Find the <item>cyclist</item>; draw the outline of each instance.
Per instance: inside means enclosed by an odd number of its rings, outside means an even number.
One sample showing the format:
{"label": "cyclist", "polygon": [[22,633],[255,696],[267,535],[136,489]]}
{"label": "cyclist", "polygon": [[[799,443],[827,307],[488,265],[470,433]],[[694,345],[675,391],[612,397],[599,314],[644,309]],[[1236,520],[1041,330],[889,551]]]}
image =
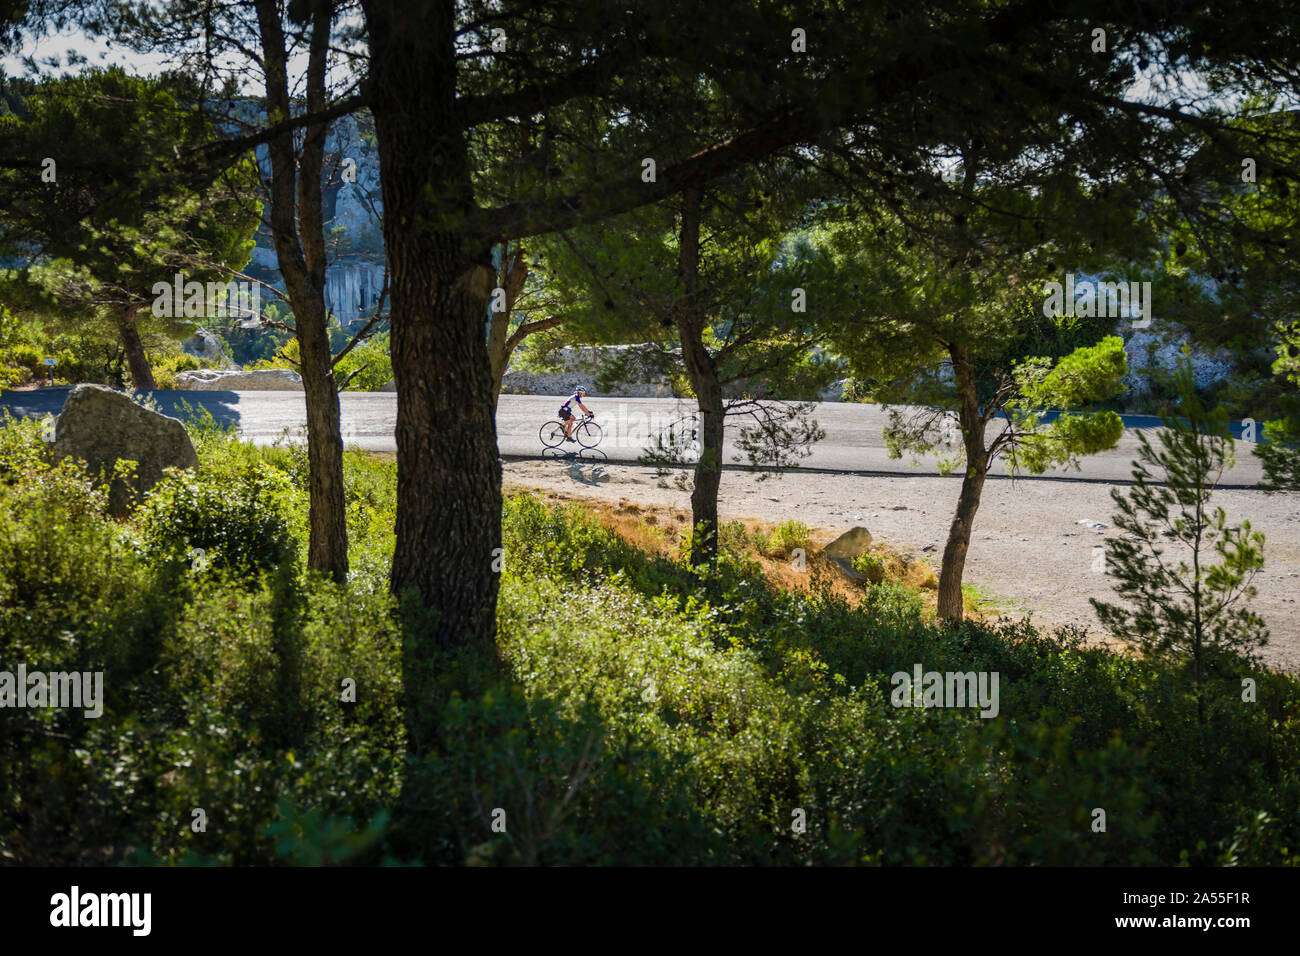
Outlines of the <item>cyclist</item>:
{"label": "cyclist", "polygon": [[570,406],[576,403],[578,408],[585,414],[594,418],[594,414],[584,405],[582,400],[587,390],[585,385],[577,385],[574,393],[559,409],[559,417],[564,423],[566,442],[577,442],[572,436],[572,432],[577,423]]}

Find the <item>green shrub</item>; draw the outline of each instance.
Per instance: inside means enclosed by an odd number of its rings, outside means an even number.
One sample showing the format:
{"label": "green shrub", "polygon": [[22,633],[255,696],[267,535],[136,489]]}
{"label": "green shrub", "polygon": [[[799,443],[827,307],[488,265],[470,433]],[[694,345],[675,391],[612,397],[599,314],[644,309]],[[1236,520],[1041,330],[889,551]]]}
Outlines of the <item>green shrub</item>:
{"label": "green shrub", "polygon": [[48,459],[46,442],[42,439],[51,426],[53,419],[41,420],[14,417],[7,408],[0,410],[0,482],[19,482],[23,477],[38,472]]}
{"label": "green shrub", "polygon": [[29,378],[39,378],[46,370],[44,363],[45,356],[38,346],[24,344],[15,344],[7,350],[7,360],[9,364],[20,367],[27,372]]}
{"label": "green shrub", "polygon": [[868,552],[864,552],[853,559],[852,566],[857,572],[867,578],[870,583],[877,584],[881,583],[886,575],[886,569],[884,559],[879,555]]}
{"label": "green shrub", "polygon": [[[336,379],[341,383],[346,382],[346,389],[354,391],[377,391],[393,380],[393,374],[387,332],[367,339],[356,346],[338,361],[335,369]],[[259,360],[247,367],[254,369],[285,368],[299,370],[299,345],[296,339],[291,339],[279,348],[273,356]],[[336,347],[336,351],[341,351],[342,345]],[[346,343],[348,337],[340,336]]]}
{"label": "green shrub", "polygon": [[178,388],[177,375],[182,372],[196,370],[208,367],[213,367],[214,363],[200,359],[186,353],[180,352],[155,358],[152,363],[152,370],[157,388],[162,389],[173,389]]}
{"label": "green shrub", "polygon": [[248,576],[273,568],[294,557],[297,549],[290,535],[283,500],[291,487],[284,473],[258,462],[251,462],[217,472],[172,471],[158,484],[140,509],[137,518],[145,546],[160,553],[188,557],[193,550],[205,553],[198,563]]}
{"label": "green shrub", "polygon": [[393,381],[394,376],[389,350],[388,335],[385,333],[362,342],[340,360],[336,368],[337,381],[346,382],[346,389],[356,391],[376,391]]}
{"label": "green shrub", "polygon": [[766,537],[759,549],[765,556],[776,558],[788,557],[794,549],[800,548],[806,551],[811,548],[811,529],[803,522],[792,520],[786,520],[777,525]]}
{"label": "green shrub", "polygon": [[743,522],[735,520],[720,523],[718,530],[718,539],[719,547],[737,554],[743,553],[751,548],[752,539]]}

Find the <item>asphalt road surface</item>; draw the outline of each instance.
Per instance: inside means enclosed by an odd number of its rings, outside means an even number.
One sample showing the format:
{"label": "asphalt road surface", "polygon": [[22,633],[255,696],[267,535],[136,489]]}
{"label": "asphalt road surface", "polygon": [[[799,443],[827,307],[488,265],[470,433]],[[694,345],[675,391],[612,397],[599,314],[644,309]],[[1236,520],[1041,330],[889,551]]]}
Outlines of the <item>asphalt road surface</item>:
{"label": "asphalt road surface", "polygon": [[[671,399],[605,398],[593,394],[587,401],[604,433],[599,447],[589,451],[570,444],[546,453],[539,438],[540,425],[554,418],[563,397],[503,395],[497,414],[498,443],[503,458],[561,457],[587,461],[634,462],[654,434],[693,415],[693,403]],[[827,433],[800,467],[825,471],[885,474],[929,475],[938,474],[936,458],[890,460],[881,434],[888,417],[880,407],[853,403],[821,403],[814,416]],[[185,417],[183,403],[208,410],[218,422],[235,424],[243,436],[259,443],[303,439],[305,412],[303,393],[294,391],[158,391],[151,393],[164,413]],[[348,392],[340,396],[345,444],[373,451],[395,451],[396,393]],[[1081,459],[1079,470],[1052,470],[1044,477],[1106,482],[1128,481],[1138,445],[1138,431],[1159,428],[1159,420],[1146,416],[1126,416],[1126,431],[1115,449]],[[8,408],[12,414],[38,417],[59,413],[69,387],[0,392],[0,409]],[[1223,487],[1251,487],[1262,477],[1261,467],[1246,443],[1238,443],[1238,465],[1224,477]],[[725,459],[728,464],[744,462],[734,443],[741,421],[729,428]],[[1006,475],[1005,465],[998,461],[992,474]],[[1233,429],[1240,436],[1240,424]]]}

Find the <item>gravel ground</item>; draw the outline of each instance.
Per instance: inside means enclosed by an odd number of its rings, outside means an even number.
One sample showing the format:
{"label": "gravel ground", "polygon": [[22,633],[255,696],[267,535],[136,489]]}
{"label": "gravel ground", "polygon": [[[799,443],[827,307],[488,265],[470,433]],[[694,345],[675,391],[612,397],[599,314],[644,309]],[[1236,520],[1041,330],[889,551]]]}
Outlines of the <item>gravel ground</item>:
{"label": "gravel ground", "polygon": [[[1088,598],[1114,598],[1109,577],[1092,571],[1093,549],[1114,533],[1109,483],[989,478],[977,516],[963,580],[1003,603],[1010,614],[1030,613],[1037,623],[1080,625],[1099,635],[1100,627]],[[798,472],[762,481],[747,472],[729,471],[723,477],[719,508],[723,519],[748,517],[772,523],[792,518],[834,534],[858,524],[868,528],[876,540],[938,561],[959,492],[958,479]],[[1273,666],[1300,673],[1300,497],[1230,489],[1217,491],[1212,503],[1225,509],[1230,524],[1249,518],[1253,529],[1265,533],[1265,568],[1256,578],[1259,595],[1253,605],[1270,628],[1271,638],[1262,655]],[[671,477],[661,484],[649,467],[563,461],[512,461],[503,465],[506,485],[614,501],[625,498],[642,504],[689,509],[689,492],[675,487]],[[1108,526],[1100,531],[1077,523],[1088,519]]]}

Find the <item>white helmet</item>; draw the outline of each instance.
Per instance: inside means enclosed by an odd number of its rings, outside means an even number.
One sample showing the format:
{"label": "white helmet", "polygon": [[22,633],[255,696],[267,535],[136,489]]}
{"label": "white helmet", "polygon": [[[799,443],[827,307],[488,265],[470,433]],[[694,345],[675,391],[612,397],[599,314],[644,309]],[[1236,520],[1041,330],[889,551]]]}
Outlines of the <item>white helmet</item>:
{"label": "white helmet", "polygon": [[576,385],[574,388],[575,393],[583,393],[585,394],[588,390],[585,385]]}

